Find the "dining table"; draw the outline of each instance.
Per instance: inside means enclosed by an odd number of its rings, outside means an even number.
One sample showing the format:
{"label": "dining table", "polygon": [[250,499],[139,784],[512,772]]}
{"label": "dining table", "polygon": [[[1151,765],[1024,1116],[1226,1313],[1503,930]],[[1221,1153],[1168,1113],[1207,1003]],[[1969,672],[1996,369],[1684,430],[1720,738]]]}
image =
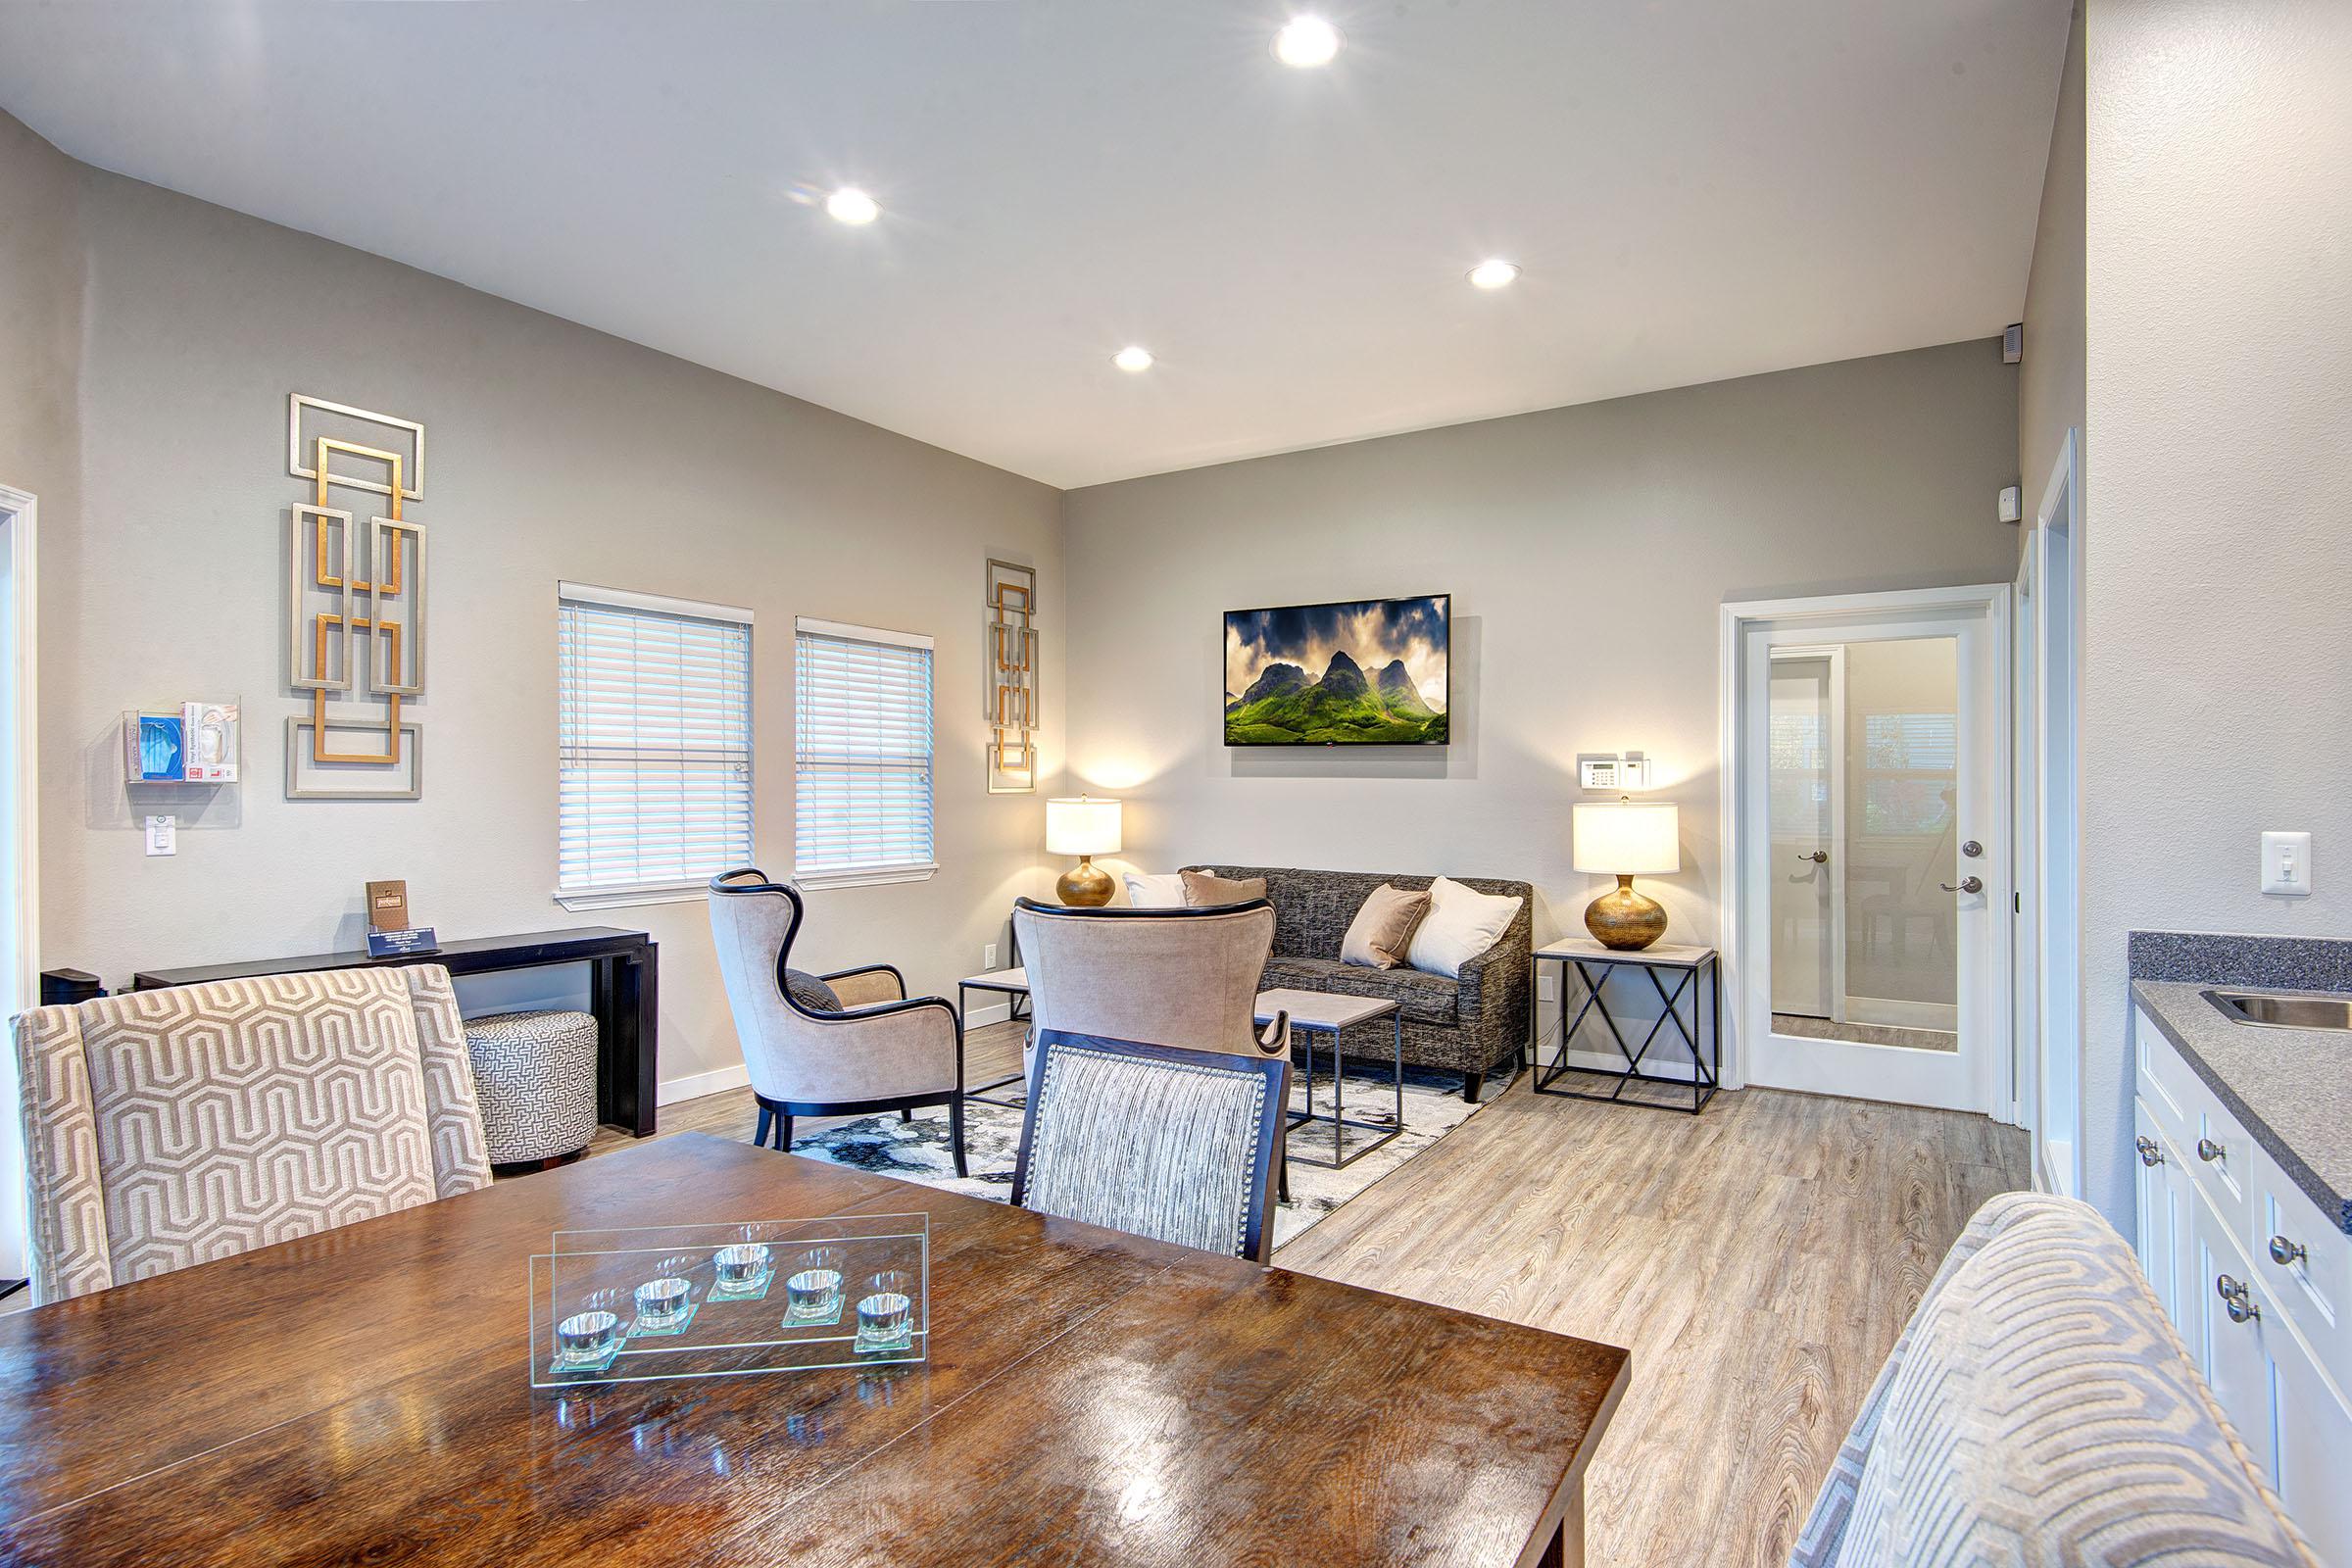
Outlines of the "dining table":
{"label": "dining table", "polygon": [[[0,1563],[104,1568],[136,1564],[835,1565],[1055,1564],[1576,1564],[1583,1560],[1583,1478],[1629,1376],[1623,1349],[701,1134],[675,1134],[433,1202],[0,1318]],[[529,1261],[561,1231],[866,1215],[928,1216],[929,1354],[920,1363],[535,1389]]]}

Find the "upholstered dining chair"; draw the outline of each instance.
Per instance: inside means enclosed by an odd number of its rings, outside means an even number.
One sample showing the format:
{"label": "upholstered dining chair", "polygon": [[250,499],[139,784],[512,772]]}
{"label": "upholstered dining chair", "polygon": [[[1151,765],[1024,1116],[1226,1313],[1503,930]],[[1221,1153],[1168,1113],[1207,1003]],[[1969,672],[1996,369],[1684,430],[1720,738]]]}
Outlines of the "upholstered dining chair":
{"label": "upholstered dining chair", "polygon": [[485,1187],[491,1178],[466,1037],[447,970],[437,965],[343,969],[236,979],[33,1008],[18,1017],[15,1029],[31,1200],[34,1300],[57,1301]]}
{"label": "upholstered dining chair", "polygon": [[948,1107],[954,1167],[958,1177],[968,1174],[963,1132],[963,1044],[960,1020],[953,1004],[939,997],[907,999],[901,972],[886,963],[813,975],[790,967],[791,951],[806,918],[800,890],[748,866],[713,877],[710,884],[710,914],[719,961],[760,1114],[754,1142],[789,1151],[795,1116],[854,1115],[895,1109],[910,1119],[913,1108],[943,1103]]}
{"label": "upholstered dining chair", "polygon": [[1037,1211],[1264,1263],[1272,1248],[1274,1188],[1283,1157],[1289,1065],[1287,1053],[1276,1056],[1168,1048],[1041,1028],[1036,1042],[1011,1202]]}

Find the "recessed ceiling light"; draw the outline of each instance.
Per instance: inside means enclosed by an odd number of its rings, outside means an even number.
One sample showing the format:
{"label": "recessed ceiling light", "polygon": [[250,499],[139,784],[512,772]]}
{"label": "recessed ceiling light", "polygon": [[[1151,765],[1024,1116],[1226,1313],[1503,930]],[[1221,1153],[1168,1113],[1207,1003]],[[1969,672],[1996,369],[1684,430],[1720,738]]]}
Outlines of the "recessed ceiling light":
{"label": "recessed ceiling light", "polygon": [[1131,345],[1122,349],[1112,357],[1112,364],[1122,370],[1131,373],[1140,373],[1152,368],[1154,363],[1154,356],[1148,350],[1138,345]]}
{"label": "recessed ceiling light", "polygon": [[1490,259],[1481,263],[1468,273],[1468,280],[1476,287],[1487,290],[1498,289],[1507,286],[1520,276],[1521,269],[1515,264],[1499,259]]}
{"label": "recessed ceiling light", "polygon": [[851,225],[861,225],[872,222],[880,214],[880,207],[867,193],[854,187],[843,187],[834,191],[826,198],[825,209],[829,216],[841,222]]}
{"label": "recessed ceiling light", "polygon": [[1342,37],[1338,29],[1329,22],[1315,16],[1298,16],[1279,29],[1273,47],[1277,59],[1286,66],[1304,69],[1328,65],[1341,49]]}

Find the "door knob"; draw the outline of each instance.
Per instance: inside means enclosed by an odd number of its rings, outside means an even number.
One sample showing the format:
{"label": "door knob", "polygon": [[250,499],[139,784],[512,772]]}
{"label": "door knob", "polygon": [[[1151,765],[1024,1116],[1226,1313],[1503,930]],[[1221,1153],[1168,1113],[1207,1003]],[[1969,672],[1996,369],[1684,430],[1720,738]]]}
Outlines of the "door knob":
{"label": "door knob", "polygon": [[1817,864],[1825,864],[1829,858],[1827,850],[1817,850],[1809,853],[1800,853],[1796,858],[1801,861],[1807,861]]}
{"label": "door knob", "polygon": [[1982,894],[1984,885],[1981,877],[1969,875],[1958,884],[1940,883],[1939,885],[1944,891],[1967,895]]}
{"label": "door knob", "polygon": [[2163,1153],[2160,1146],[2153,1138],[2141,1136],[2136,1139],[2136,1149],[2144,1166],[2153,1167],[2163,1163]]}

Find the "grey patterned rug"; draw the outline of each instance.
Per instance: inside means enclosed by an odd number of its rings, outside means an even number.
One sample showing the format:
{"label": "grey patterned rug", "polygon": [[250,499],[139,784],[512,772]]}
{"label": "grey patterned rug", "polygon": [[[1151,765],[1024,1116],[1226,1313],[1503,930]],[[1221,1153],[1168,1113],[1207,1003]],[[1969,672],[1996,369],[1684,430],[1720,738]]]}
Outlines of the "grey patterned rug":
{"label": "grey patterned rug", "polygon": [[[945,1107],[918,1110],[909,1122],[893,1113],[859,1118],[795,1138],[793,1152],[851,1168],[921,1183],[1001,1202],[1008,1200],[1022,1123],[1021,1111],[980,1102],[966,1102],[965,1132],[968,1179],[954,1176]],[[1294,1126],[1289,1135],[1291,1200],[1276,1206],[1276,1246],[1287,1243],[1451,1132],[1484,1107],[1462,1102],[1459,1074],[1406,1067],[1403,1094],[1404,1134],[1339,1170],[1323,1168],[1301,1155],[1330,1158],[1334,1129],[1325,1121]],[[1397,1100],[1391,1071],[1351,1064],[1345,1085],[1346,1113],[1352,1119],[1388,1123],[1395,1116]],[[1333,1099],[1330,1077],[1319,1070],[1314,1086],[1314,1109],[1328,1114]],[[1498,1073],[1489,1079],[1488,1103],[1508,1086],[1508,1076]],[[1350,1149],[1379,1135],[1349,1127],[1345,1133]],[[1303,1105],[1300,1091],[1293,1087],[1293,1109]]]}

